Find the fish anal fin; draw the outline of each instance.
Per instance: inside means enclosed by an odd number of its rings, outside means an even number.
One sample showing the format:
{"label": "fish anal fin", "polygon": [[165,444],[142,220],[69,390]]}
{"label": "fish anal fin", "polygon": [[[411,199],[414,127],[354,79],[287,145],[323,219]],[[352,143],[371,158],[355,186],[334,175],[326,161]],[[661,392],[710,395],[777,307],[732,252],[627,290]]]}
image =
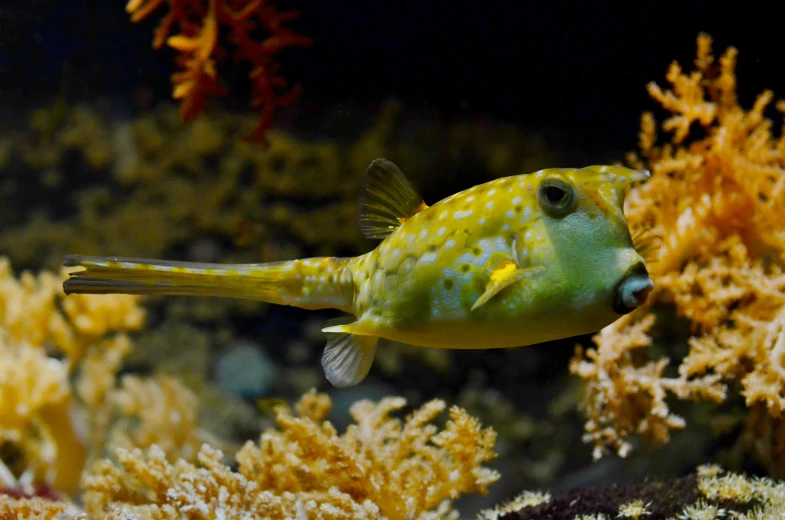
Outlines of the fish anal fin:
{"label": "fish anal fin", "polygon": [[[330,383],[337,387],[342,388],[353,386],[358,384],[367,376],[373,361],[378,340],[377,336],[358,335],[340,332],[328,332],[328,341],[322,356],[322,364],[326,377]],[[336,326],[331,328],[336,329],[343,326]]]}
{"label": "fish anal fin", "polygon": [[428,207],[405,176],[397,166],[389,160],[381,158],[373,160],[366,171],[360,201],[360,207],[358,221],[360,230],[365,237],[373,239],[383,239],[417,213]]}
{"label": "fish anal fin", "polygon": [[473,311],[486,303],[501,291],[512,284],[525,279],[541,271],[544,267],[538,266],[520,268],[511,256],[507,259],[491,258],[486,265],[486,272],[490,278],[483,294],[476,300],[471,309]]}

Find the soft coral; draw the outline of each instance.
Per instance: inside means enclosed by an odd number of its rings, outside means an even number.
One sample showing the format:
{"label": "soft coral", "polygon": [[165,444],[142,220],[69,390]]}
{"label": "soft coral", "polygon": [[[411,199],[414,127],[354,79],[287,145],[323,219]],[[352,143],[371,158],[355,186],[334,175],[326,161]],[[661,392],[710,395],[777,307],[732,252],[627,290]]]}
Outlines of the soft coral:
{"label": "soft coral", "polygon": [[[250,62],[251,105],[261,111],[259,122],[250,135],[250,140],[266,143],[265,135],[271,124],[275,111],[292,103],[300,94],[300,85],[290,86],[280,73],[276,58],[279,52],[288,47],[303,47],[310,44],[311,40],[285,27],[285,23],[297,17],[299,13],[295,11],[280,12],[268,0],[208,0],[206,6],[203,0],[130,0],[126,7],[133,22],[141,21],[167,2],[169,9],[156,30],[152,46],[159,49],[165,42],[179,53],[175,60],[181,70],[172,75],[173,97],[181,100],[181,117],[188,122],[207,109],[209,97],[215,95],[226,95],[227,91],[220,83],[215,66],[230,54],[236,62]],[[175,25],[179,28],[179,34],[169,36]],[[220,39],[223,29],[227,32],[225,40]]]}

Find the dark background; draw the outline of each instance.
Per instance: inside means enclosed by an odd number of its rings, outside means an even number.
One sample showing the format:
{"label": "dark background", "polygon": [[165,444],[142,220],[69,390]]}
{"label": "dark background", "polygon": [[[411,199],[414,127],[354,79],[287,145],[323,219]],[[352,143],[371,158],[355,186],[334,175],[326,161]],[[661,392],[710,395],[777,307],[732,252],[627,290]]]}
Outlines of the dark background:
{"label": "dark background", "polygon": [[[287,0],[276,3],[283,8],[299,9],[303,15],[290,25],[315,41],[309,49],[287,51],[283,57],[286,77],[302,82],[305,91],[297,106],[300,123],[308,125],[310,115],[337,106],[374,106],[388,97],[398,98],[411,108],[446,118],[485,115],[530,129],[556,129],[581,147],[621,150],[634,148],[639,112],[655,108],[643,88],[649,80],[663,81],[667,65],[676,58],[688,68],[694,55],[696,36],[701,30],[713,35],[717,52],[732,44],[740,50],[740,98],[748,106],[758,92],[767,87],[784,96],[782,18],[775,15],[772,2],[652,1],[449,1]],[[130,24],[122,0],[2,1],[0,14],[0,103],[4,100],[0,123],[19,105],[35,106],[61,93],[73,101],[99,95],[115,98],[119,108],[133,110],[132,95],[142,87],[160,101],[169,97],[172,52],[151,50],[152,32],[165,9],[139,24]],[[245,111],[244,70],[231,70],[224,76],[239,89],[235,97],[224,104]]]}

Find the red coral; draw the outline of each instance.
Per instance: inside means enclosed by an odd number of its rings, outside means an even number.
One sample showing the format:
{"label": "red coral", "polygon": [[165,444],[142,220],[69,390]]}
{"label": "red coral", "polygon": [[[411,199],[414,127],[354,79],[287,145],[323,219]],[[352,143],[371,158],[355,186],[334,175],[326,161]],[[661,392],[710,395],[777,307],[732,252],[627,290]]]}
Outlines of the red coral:
{"label": "red coral", "polygon": [[[175,60],[181,70],[172,74],[173,98],[182,100],[180,111],[183,121],[190,121],[206,109],[210,96],[228,94],[216,74],[216,64],[231,54],[222,45],[229,44],[235,62],[248,62],[251,66],[251,105],[261,111],[259,122],[248,139],[266,144],[265,134],[271,125],[275,110],[290,104],[301,94],[299,85],[289,86],[279,71],[275,58],[280,51],[288,47],[303,47],[310,44],[311,40],[283,26],[300,14],[295,11],[280,12],[268,0],[129,0],[126,8],[133,22],[138,22],[166,3],[170,10],[161,21],[155,33],[152,47],[159,49],[165,42],[180,53]],[[176,24],[180,34],[169,36]],[[222,34],[226,34],[225,42],[218,42]]]}

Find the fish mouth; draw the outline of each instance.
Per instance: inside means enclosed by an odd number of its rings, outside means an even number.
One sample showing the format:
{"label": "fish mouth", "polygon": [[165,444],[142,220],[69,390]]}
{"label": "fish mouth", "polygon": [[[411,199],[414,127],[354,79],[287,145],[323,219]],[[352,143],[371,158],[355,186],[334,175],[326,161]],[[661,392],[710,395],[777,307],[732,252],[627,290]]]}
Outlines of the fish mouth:
{"label": "fish mouth", "polygon": [[648,297],[649,293],[653,290],[654,284],[647,271],[644,263],[637,263],[627,271],[627,273],[615,287],[613,299],[612,310],[619,315],[626,315],[644,304]]}

